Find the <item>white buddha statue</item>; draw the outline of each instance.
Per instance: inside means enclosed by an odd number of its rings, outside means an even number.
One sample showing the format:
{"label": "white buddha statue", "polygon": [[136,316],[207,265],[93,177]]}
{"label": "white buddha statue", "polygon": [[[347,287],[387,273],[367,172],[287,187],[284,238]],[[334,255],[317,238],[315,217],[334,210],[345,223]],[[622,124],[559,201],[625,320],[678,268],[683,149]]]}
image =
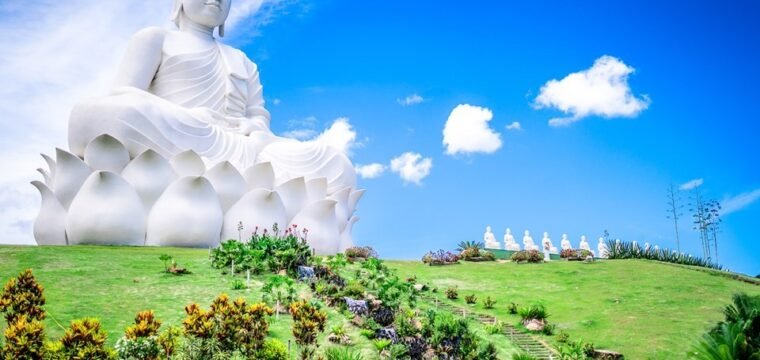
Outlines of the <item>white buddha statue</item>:
{"label": "white buddha statue", "polygon": [[83,157],[88,142],[102,134],[108,134],[123,143],[133,158],[150,149],[168,159],[186,150],[193,150],[211,163],[229,161],[241,172],[258,163],[270,162],[278,184],[298,177],[311,178],[324,177],[328,179],[328,195],[346,187],[355,187],[355,173],[349,159],[340,151],[318,142],[303,142],[276,136],[270,131],[270,115],[264,106],[263,90],[257,66],[241,51],[221,43],[214,37],[214,30],[218,28],[219,37],[224,35],[224,24],[229,13],[232,0],[174,0],[172,18],[179,30],[152,27],[141,30],[131,39],[112,91],[108,96],[88,100],[79,104],[73,109],[69,124],[69,146],[73,154]]}
{"label": "white buddha statue", "polygon": [[535,245],[533,239],[528,230],[527,229],[524,233],[523,242],[523,246],[525,250],[539,250],[539,247]]}
{"label": "white buddha statue", "polygon": [[516,251],[520,251],[520,246],[515,241],[514,237],[511,232],[511,228],[507,228],[505,231],[504,240],[505,246],[505,250]]}
{"label": "white buddha statue", "polygon": [[607,246],[602,237],[601,236],[598,240],[598,244],[597,249],[598,253],[598,257],[602,258],[606,258],[605,259],[609,257],[609,250]]}
{"label": "white buddha statue", "polygon": [[543,249],[548,247],[549,252],[552,253],[557,254],[558,252],[557,248],[553,245],[549,236],[548,232],[544,232],[543,235],[542,241],[542,245]]}
{"label": "white buddha statue", "polygon": [[498,241],[496,240],[495,235],[494,235],[490,226],[487,226],[486,231],[484,234],[484,240],[483,240],[486,248],[489,249],[500,249],[500,245]]}
{"label": "white buddha statue", "polygon": [[583,235],[582,237],[581,235],[580,249],[582,250],[586,250],[594,254],[594,253],[593,249],[592,251],[585,235]]}
{"label": "white buddha statue", "polygon": [[567,250],[572,249],[572,246],[569,240],[568,239],[568,235],[566,234],[562,234],[561,245],[562,250]]}

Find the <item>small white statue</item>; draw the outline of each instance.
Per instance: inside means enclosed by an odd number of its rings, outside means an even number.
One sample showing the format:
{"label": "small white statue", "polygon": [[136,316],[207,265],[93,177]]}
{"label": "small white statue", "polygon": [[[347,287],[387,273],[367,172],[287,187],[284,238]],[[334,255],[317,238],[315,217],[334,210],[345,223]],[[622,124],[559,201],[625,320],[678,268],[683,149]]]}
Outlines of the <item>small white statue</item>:
{"label": "small white statue", "polygon": [[558,252],[557,248],[553,245],[549,236],[548,232],[544,232],[543,234],[542,243],[542,247],[546,248],[548,245],[548,248],[551,254],[552,253],[557,254]]}
{"label": "small white statue", "polygon": [[602,237],[601,236],[598,240],[598,247],[597,245],[599,257],[605,259],[609,257],[609,250]]}
{"label": "small white statue", "polygon": [[585,235],[583,235],[582,237],[581,235],[580,249],[582,250],[586,250],[592,253],[593,256],[594,252],[593,249],[592,251],[587,241],[587,239]]}
{"label": "small white statue", "polygon": [[528,230],[527,229],[524,233],[523,242],[525,251],[526,250],[539,250],[538,246],[536,246]]}
{"label": "small white statue", "polygon": [[484,236],[483,240],[486,248],[489,249],[500,249],[500,245],[498,241],[496,240],[495,235],[494,235],[490,226],[487,226],[486,231],[484,234]]}
{"label": "small white statue", "polygon": [[646,252],[650,251],[651,247],[651,245],[647,242],[645,242],[644,251]]}
{"label": "small white statue", "polygon": [[520,246],[515,241],[514,237],[511,232],[511,228],[507,228],[504,236],[505,250],[516,251],[520,251]]}
{"label": "small white statue", "polygon": [[562,234],[561,246],[562,250],[567,250],[572,249],[572,246],[569,240],[568,239],[568,235],[566,234]]}
{"label": "small white statue", "polygon": [[[550,242],[542,242],[543,246],[544,261],[547,262],[551,260],[550,254],[551,244]],[[546,232],[545,235],[546,237]]]}

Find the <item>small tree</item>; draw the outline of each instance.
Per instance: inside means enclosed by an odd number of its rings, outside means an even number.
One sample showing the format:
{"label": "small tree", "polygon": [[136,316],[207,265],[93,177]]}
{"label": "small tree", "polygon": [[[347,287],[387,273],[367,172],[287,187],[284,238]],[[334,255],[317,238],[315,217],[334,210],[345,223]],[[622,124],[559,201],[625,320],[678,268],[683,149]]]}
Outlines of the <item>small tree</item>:
{"label": "small tree", "polygon": [[327,314],[305,300],[294,302],[290,304],[290,312],[293,319],[292,332],[300,349],[300,359],[307,360],[312,358],[316,349],[313,347],[316,343],[319,332],[324,332],[327,321]]}
{"label": "small tree", "polygon": [[680,254],[680,240],[678,228],[678,222],[679,218],[683,215],[681,211],[683,207],[680,203],[680,197],[677,190],[672,183],[670,184],[667,190],[666,196],[667,200],[667,214],[666,218],[674,220],[674,227],[676,239],[677,250]]}
{"label": "small tree", "polygon": [[159,256],[159,260],[163,261],[165,270],[165,272],[169,272],[169,262],[173,259],[172,256],[171,256],[167,254],[162,254]]}
{"label": "small tree", "polygon": [[36,280],[30,268],[19,274],[17,278],[12,278],[5,284],[2,295],[0,298],[0,312],[5,313],[5,318],[8,324],[14,323],[20,316],[25,315],[28,321],[38,320],[41,321],[45,319],[45,312],[43,308],[45,304],[45,298],[43,294],[43,288]]}

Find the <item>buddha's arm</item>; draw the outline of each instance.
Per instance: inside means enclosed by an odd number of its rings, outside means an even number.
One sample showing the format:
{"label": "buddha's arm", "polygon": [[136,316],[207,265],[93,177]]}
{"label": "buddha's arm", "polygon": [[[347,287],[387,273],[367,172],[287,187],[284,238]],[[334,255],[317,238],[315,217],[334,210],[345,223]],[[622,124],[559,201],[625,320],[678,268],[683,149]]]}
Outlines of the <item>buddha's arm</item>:
{"label": "buddha's arm", "polygon": [[162,59],[162,48],[166,32],[165,28],[151,27],[142,30],[135,34],[130,41],[115,81],[114,88],[126,86],[133,87],[144,90],[148,89],[157,71]]}
{"label": "buddha's arm", "polygon": [[246,131],[246,135],[252,131],[269,130],[270,124],[270,114],[266,108],[264,107],[263,88],[260,82],[257,66],[253,63],[249,61],[247,63],[250,76],[247,86],[248,100],[246,106],[246,117],[249,121],[248,127],[250,127],[250,131]]}

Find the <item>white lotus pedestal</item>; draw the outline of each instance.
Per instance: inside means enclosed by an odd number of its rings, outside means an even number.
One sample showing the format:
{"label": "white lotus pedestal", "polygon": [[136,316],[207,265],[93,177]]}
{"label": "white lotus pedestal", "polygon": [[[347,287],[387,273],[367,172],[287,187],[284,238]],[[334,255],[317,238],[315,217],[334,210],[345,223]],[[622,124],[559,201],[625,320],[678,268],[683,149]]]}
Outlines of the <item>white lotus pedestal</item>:
{"label": "white lotus pedestal", "polygon": [[82,159],[64,150],[57,149],[55,160],[43,154],[50,170],[38,169],[45,180],[31,182],[42,194],[41,208],[34,225],[34,236],[39,245],[66,245],[83,244],[200,247],[217,246],[221,240],[237,238],[239,233],[238,224],[242,221],[244,237],[256,228],[270,228],[275,222],[282,227],[297,224],[300,229],[309,229],[307,240],[317,254],[334,254],[353,245],[352,226],[358,219],[354,214],[356,205],[365,191],[346,187],[330,193],[327,179],[322,177],[310,178],[298,177],[277,185],[273,167],[268,162],[258,163],[241,173],[227,160],[208,168],[198,154],[189,150],[167,159],[152,150],[147,150],[132,159],[123,144],[109,135],[101,135],[89,143]]}

